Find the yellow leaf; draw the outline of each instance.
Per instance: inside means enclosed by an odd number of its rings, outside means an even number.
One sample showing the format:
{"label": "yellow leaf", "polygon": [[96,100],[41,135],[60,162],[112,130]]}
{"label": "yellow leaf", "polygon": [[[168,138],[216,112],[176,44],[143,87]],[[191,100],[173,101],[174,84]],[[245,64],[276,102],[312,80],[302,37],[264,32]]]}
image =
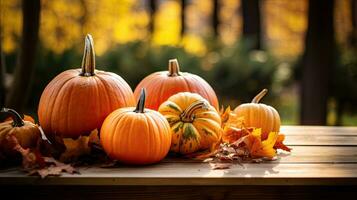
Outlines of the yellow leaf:
{"label": "yellow leaf", "polygon": [[81,136],[75,140],[71,138],[65,138],[64,137],[63,142],[66,148],[65,152],[61,154],[60,159],[60,161],[65,162],[67,162],[75,160],[79,157],[81,156],[90,154],[91,150],[90,146],[89,144],[94,142],[97,140],[98,136],[98,131],[94,129],[89,136]]}
{"label": "yellow leaf", "polygon": [[270,132],[267,139],[263,141],[261,139],[261,135],[262,133],[260,127],[259,129],[255,129],[246,137],[244,141],[250,153],[251,157],[256,158],[261,158],[263,157],[272,158],[276,156],[276,150],[273,148],[276,142],[278,137],[278,133],[276,132]]}

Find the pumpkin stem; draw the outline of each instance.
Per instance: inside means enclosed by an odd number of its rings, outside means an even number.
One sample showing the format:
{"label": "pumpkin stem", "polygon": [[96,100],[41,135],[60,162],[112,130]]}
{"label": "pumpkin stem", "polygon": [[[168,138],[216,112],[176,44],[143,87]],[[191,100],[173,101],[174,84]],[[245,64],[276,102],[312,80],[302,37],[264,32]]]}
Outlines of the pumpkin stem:
{"label": "pumpkin stem", "polygon": [[255,96],[251,102],[252,103],[259,103],[260,100],[267,94],[268,90],[267,89],[263,89],[260,93]]}
{"label": "pumpkin stem", "polygon": [[180,71],[180,68],[178,62],[178,60],[176,59],[170,59],[169,61],[168,70],[169,74],[168,72],[168,76],[179,76],[180,74],[179,75]]}
{"label": "pumpkin stem", "polygon": [[81,68],[82,68],[81,76],[93,76],[95,73],[95,57],[94,44],[92,36],[89,34],[87,34],[85,38],[85,44],[84,51]]}
{"label": "pumpkin stem", "polygon": [[193,113],[197,110],[202,108],[204,109],[208,109],[209,105],[207,101],[199,100],[193,103],[188,107],[184,110],[184,111],[180,116],[181,120],[184,122],[193,122],[194,118],[194,114]]}
{"label": "pumpkin stem", "polygon": [[21,115],[14,110],[12,109],[6,108],[2,108],[0,112],[5,113],[10,115],[10,116],[13,120],[13,127],[20,127],[24,126],[24,121],[22,119]]}
{"label": "pumpkin stem", "polygon": [[145,103],[146,95],[146,91],[144,87],[143,89],[142,87],[141,92],[136,108],[134,111],[134,112],[139,113],[144,113]]}

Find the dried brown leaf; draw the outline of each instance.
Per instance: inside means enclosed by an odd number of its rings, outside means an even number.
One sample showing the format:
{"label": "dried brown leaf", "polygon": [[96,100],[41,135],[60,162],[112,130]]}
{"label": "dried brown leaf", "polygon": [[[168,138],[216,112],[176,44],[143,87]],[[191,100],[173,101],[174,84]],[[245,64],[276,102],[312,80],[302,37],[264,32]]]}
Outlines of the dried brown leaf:
{"label": "dried brown leaf", "polygon": [[211,169],[215,170],[224,169],[229,169],[233,164],[234,163],[226,162],[210,162]]}

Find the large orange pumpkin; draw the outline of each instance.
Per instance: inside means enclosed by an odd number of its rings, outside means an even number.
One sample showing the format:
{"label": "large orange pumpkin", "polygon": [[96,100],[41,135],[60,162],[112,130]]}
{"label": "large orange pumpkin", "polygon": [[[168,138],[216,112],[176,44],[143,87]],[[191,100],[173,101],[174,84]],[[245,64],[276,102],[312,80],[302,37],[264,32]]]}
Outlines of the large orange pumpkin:
{"label": "large orange pumpkin", "polygon": [[206,150],[219,140],[222,132],[221,125],[221,120],[220,116],[214,107],[209,104],[204,98],[197,94],[186,92],[182,92],[172,96],[159,107],[159,112],[164,115],[170,124],[172,132],[172,140],[171,151],[183,154],[189,154],[199,150]]}
{"label": "large orange pumpkin", "polygon": [[85,42],[84,55],[81,69],[73,69],[65,71],[54,78],[46,87],[42,94],[39,105],[38,114],[40,123],[46,134],[56,134],[65,137],[75,138],[84,135],[89,134],[93,129],[100,128],[102,123],[107,115],[117,108],[131,106],[135,105],[135,100],[131,89],[127,83],[119,76],[113,73],[97,70],[95,70],[95,54],[92,36],[86,35]]}
{"label": "large orange pumpkin", "polygon": [[143,89],[136,108],[132,107],[122,108],[115,111],[106,118],[101,129],[101,136],[100,138],[103,148],[110,158],[131,164],[149,164],[157,162],[163,159],[167,154],[170,148],[171,142],[171,133],[169,124],[164,117],[158,112],[153,110],[147,109],[144,110],[145,104],[145,90]]}
{"label": "large orange pumpkin", "polygon": [[241,104],[232,111],[239,117],[243,117],[245,126],[250,127],[262,128],[262,139],[266,139],[271,131],[275,132],[279,132],[281,123],[279,114],[276,109],[268,105],[262,104],[258,102],[265,96],[268,91],[267,89],[263,89],[258,95],[256,95],[253,99],[251,103]]}
{"label": "large orange pumpkin", "polygon": [[205,80],[198,76],[190,73],[184,72],[180,72],[179,65],[177,59],[170,59],[169,64],[168,71],[164,71],[156,72],[148,76],[141,81],[136,88],[134,92],[135,97],[138,98],[139,97],[141,88],[146,88],[148,94],[147,99],[146,106],[151,109],[157,110],[159,106],[171,96],[177,93],[182,92],[190,92],[199,94],[203,97],[208,100],[210,104],[218,110],[219,109],[219,105],[217,97],[214,91],[211,87]]}

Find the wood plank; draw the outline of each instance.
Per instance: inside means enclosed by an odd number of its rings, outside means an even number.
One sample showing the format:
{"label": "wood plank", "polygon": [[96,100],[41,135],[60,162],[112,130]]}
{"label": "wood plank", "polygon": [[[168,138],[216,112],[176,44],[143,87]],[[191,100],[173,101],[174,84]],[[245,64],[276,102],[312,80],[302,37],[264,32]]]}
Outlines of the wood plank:
{"label": "wood plank", "polygon": [[350,135],[357,136],[357,127],[345,127],[327,126],[282,126],[281,128],[281,132],[287,135]]}
{"label": "wood plank", "polygon": [[[357,163],[357,147],[348,147],[340,146],[342,147],[328,146],[293,146],[293,149],[291,153],[279,150],[278,159],[273,161],[262,161],[268,163],[283,163],[289,164],[297,163],[295,164],[302,163],[312,163],[310,164],[329,163],[333,164],[336,163]],[[203,162],[199,160],[181,158],[173,157],[167,157],[163,162],[169,162],[192,163]]]}
{"label": "wood plank", "polygon": [[86,200],[95,199],[103,199],[107,200],[112,199],[131,199],[136,200],[140,199],[147,200],[153,199],[188,200],[193,199],[197,200],[220,199],[268,199],[272,200],[281,199],[330,199],[351,199],[351,197],[356,196],[357,190],[357,186],[269,186],[261,186],[257,185],[251,186],[240,185],[236,186],[75,186],[42,186],[17,186],[1,187],[0,191],[3,197],[11,197],[11,199],[34,199],[39,200],[43,199],[47,200],[64,199],[72,199],[76,200],[85,198]]}
{"label": "wood plank", "polygon": [[287,145],[292,145],[294,146],[299,145],[320,146],[357,146],[357,136],[348,135],[350,136],[342,135],[286,135],[285,142],[283,142]]}
{"label": "wood plank", "polygon": [[107,169],[91,167],[87,168],[80,168],[81,174],[71,175],[66,174],[61,177],[52,177],[41,180],[39,177],[29,177],[25,175],[17,169],[4,173],[0,173],[0,185],[5,185],[14,184],[21,185],[25,184],[48,185],[337,185],[342,184],[357,185],[357,164],[288,164],[276,163],[244,164],[244,168],[238,165],[233,166],[230,170],[211,170],[208,164],[204,163],[162,163],[157,165],[138,167],[121,166],[117,168]]}

